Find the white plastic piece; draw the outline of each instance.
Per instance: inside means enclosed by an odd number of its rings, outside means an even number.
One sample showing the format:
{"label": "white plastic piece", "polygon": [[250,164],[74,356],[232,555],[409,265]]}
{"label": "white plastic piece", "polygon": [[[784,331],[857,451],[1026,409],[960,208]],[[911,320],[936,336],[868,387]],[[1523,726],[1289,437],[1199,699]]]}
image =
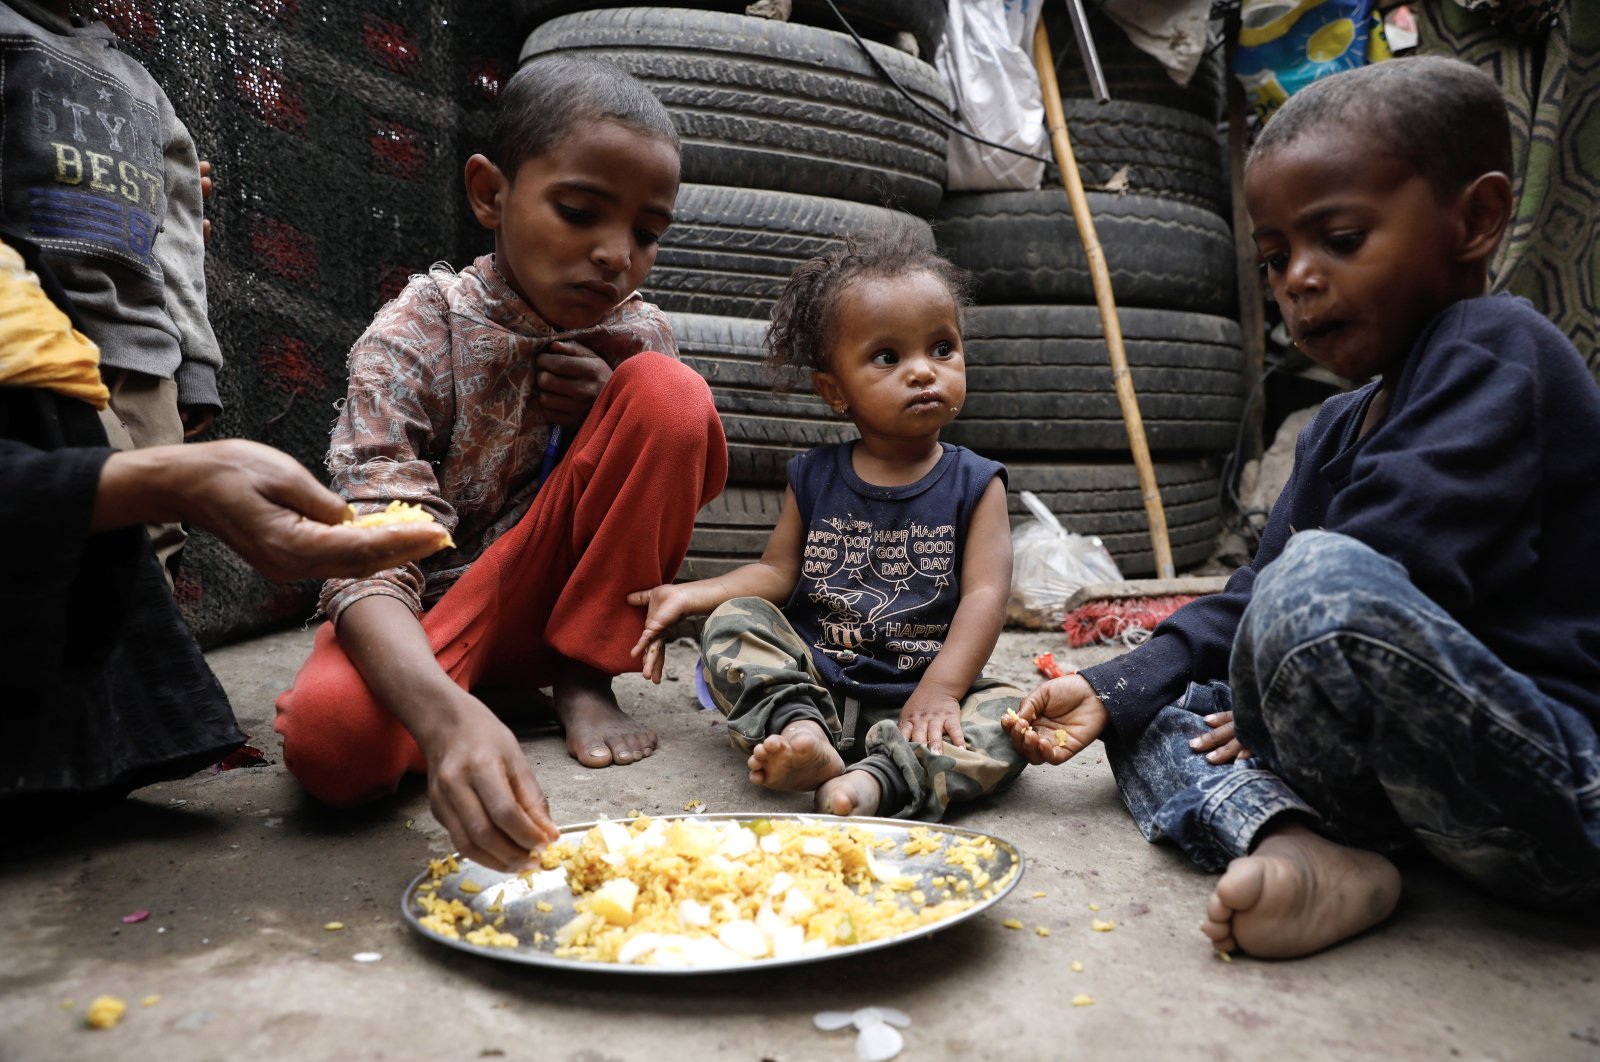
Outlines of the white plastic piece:
{"label": "white plastic piece", "polygon": [[880,1019],[888,1024],[904,1028],[909,1027],[912,1023],[909,1015],[899,1009],[890,1007],[876,1007]]}
{"label": "white plastic piece", "polygon": [[853,1020],[853,1012],[839,1011],[822,1011],[814,1015],[814,1024],[821,1031],[834,1031],[845,1028],[851,1025]]}
{"label": "white plastic piece", "polygon": [[856,1040],[856,1055],[861,1062],[885,1062],[896,1057],[901,1051],[904,1045],[903,1037],[897,1029],[883,1022],[878,1022],[861,1029]]}

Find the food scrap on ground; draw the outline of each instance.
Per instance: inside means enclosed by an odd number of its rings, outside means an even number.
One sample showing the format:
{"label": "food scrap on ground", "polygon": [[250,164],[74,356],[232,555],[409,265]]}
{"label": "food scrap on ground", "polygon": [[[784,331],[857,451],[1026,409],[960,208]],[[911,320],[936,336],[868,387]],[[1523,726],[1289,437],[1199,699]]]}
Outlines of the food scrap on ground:
{"label": "food scrap on ground", "polygon": [[1115,920],[1103,920],[1096,918],[1092,920],[1091,929],[1096,932],[1109,932],[1115,929]]}
{"label": "food scrap on ground", "polygon": [[1072,998],[1072,1006],[1079,1007],[1093,1005],[1095,1001],[1092,997],[1084,993],[1079,993]]}
{"label": "food scrap on ground", "polygon": [[95,1029],[108,1029],[114,1027],[123,1017],[127,1008],[126,1002],[118,997],[110,995],[102,995],[93,999],[88,1006],[85,1016],[86,1026]]}
{"label": "food scrap on ground", "polygon": [[148,909],[141,909],[132,912],[121,917],[121,921],[125,924],[132,924],[142,922],[148,919],[151,913]]}
{"label": "food scrap on ground", "polygon": [[1002,922],[1002,927],[1013,930],[1022,930],[1024,923],[1019,919],[1011,918],[1013,919],[1007,919]]}
{"label": "food scrap on ground", "polygon": [[344,923],[337,921],[329,921],[322,926],[325,931],[334,932],[340,931],[345,928]]}

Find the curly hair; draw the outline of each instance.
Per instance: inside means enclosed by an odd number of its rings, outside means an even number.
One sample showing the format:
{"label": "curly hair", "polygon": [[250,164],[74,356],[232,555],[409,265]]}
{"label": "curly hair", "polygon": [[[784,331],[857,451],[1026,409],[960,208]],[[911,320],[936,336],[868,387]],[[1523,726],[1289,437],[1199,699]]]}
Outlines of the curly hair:
{"label": "curly hair", "polygon": [[808,379],[811,372],[827,370],[839,298],[850,286],[866,278],[892,278],[925,272],[948,288],[956,309],[958,325],[965,335],[972,303],[970,278],[930,246],[909,224],[846,236],[842,246],[806,261],[793,272],[773,309],[765,340],[767,366],[774,372],[778,388]]}

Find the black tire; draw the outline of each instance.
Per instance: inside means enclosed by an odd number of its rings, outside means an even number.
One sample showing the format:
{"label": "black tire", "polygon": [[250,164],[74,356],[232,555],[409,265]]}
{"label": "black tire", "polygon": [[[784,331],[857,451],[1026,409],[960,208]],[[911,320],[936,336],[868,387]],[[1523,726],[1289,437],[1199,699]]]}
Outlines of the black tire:
{"label": "black tire", "polygon": [[[942,251],[974,276],[980,304],[1094,303],[1094,291],[1087,258],[1065,193],[1059,186],[1040,190],[950,195],[941,206],[934,233]],[[1090,192],[1087,197],[1118,305],[1233,315],[1236,301],[1235,251],[1229,224],[1215,212],[1192,204],[1147,196]]]}
{"label": "black tire", "polygon": [[[1009,462],[1008,506],[1014,528],[1030,517],[1020,498],[1022,489],[1034,492],[1056,514],[1068,531],[1100,538],[1126,577],[1153,575],[1156,569],[1136,469],[1130,464],[1049,464]],[[682,580],[713,577],[760,558],[781,510],[783,486],[731,486],[699,512],[686,559],[677,576]],[[1200,564],[1212,555],[1220,529],[1217,465],[1207,460],[1156,462],[1155,471],[1165,510],[1174,564],[1179,570]]]}
{"label": "black tire", "polygon": [[[946,429],[943,438],[989,455],[1126,452],[1128,443],[1097,310],[1091,306],[989,306],[976,308],[967,347],[968,396],[959,418]],[[1160,310],[1119,309],[1119,322],[1148,443],[1153,453],[1224,451],[1233,445],[1243,407],[1243,360],[1239,324],[1227,318]]]}
{"label": "black tire", "polygon": [[[1159,61],[1138,47],[1121,27],[1091,7],[1088,21],[1111,99],[1160,105],[1187,110],[1213,123],[1220,119],[1225,98],[1225,66],[1222,48],[1209,39],[1207,49],[1188,85],[1178,85]],[[1093,94],[1065,4],[1046,5],[1042,14],[1055,55],[1058,81],[1064,97],[1093,101]]]}
{"label": "black tire", "polygon": [[687,557],[678,574],[680,581],[723,574],[736,567],[759,559],[778,518],[784,493],[783,486],[730,486],[703,508],[697,517]]}
{"label": "black tire", "polygon": [[[1088,190],[1114,191],[1178,200],[1203,207],[1225,218],[1231,215],[1231,192],[1224,173],[1223,146],[1215,126],[1193,113],[1159,105],[1115,100],[1102,105],[1083,100],[1062,101],[1074,155],[1084,185]],[[1059,169],[1052,163],[1045,168],[1044,187],[1060,187]]]}
{"label": "black tire", "polygon": [[[900,207],[926,216],[941,198],[946,169],[946,132],[932,116],[914,107],[882,77],[849,36],[821,29],[716,12],[645,7],[572,13],[542,25],[524,43],[521,59],[558,51],[606,59],[642,80],[665,104],[683,141],[683,181],[787,191]],[[948,92],[934,67],[893,48],[869,43],[875,57],[926,107],[938,115],[948,114]]]}
{"label": "black tire", "polygon": [[931,249],[934,245],[931,227],[925,221],[899,211],[841,200],[783,192],[689,184],[681,185],[672,222],[644,289],[645,296],[665,310],[687,313],[743,317],[765,321],[790,275],[804,261],[842,244],[845,235],[876,228],[906,227]]}
{"label": "black tire", "polygon": [[[892,43],[896,32],[908,32],[916,39],[922,58],[931,58],[944,34],[948,13],[945,0],[834,0],[839,11],[854,29],[865,38],[883,43]],[[520,32],[526,33],[541,23],[561,15],[618,6],[615,0],[512,0],[513,17]],[[790,21],[844,33],[836,16],[822,0],[797,0]],[[657,0],[653,7],[679,7],[743,14],[750,0]]]}
{"label": "black tire", "polygon": [[708,381],[728,439],[730,481],[757,484],[786,484],[786,464],[789,459],[812,447],[857,437],[852,423],[837,416],[810,391],[774,393],[771,374],[763,364],[765,324],[742,318],[670,313],[669,317],[683,361]]}
{"label": "black tire", "polygon": [[[1036,493],[1069,532],[1100,537],[1126,577],[1153,575],[1156,570],[1149,528],[1136,468],[1130,463],[1063,463],[1007,462],[1010,484],[1007,501],[1013,528],[1031,517],[1020,498],[1024,489]],[[1179,570],[1202,563],[1212,555],[1221,529],[1218,466],[1210,460],[1156,461],[1154,469],[1164,508],[1174,565]]]}

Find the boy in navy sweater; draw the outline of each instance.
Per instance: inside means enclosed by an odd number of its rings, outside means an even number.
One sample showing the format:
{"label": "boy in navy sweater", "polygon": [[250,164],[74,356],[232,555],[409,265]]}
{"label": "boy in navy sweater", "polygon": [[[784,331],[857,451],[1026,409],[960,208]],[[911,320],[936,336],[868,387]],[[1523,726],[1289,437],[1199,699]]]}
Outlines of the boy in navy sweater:
{"label": "boy in navy sweater", "polygon": [[1600,506],[1600,392],[1572,344],[1522,298],[1488,294],[1488,264],[1511,214],[1510,145],[1504,101],[1490,77],[1456,60],[1411,57],[1332,76],[1296,93],[1263,130],[1248,163],[1245,190],[1262,267],[1294,340],[1314,361],[1367,386],[1329,400],[1299,439],[1292,478],[1273,510],[1254,563],[1233,575],[1225,592],[1185,607],[1131,654],[1035,689],[1008,727],[1030,762],[1062,763],[1102,735],[1124,799],[1148,839],[1170,838],[1201,866],[1222,871],[1202,927],[1217,949],[1286,958],[1323,949],[1384,920],[1399,899],[1400,876],[1388,855],[1416,845],[1475,884],[1523,904],[1567,908],[1600,898],[1600,581],[1593,553]]}

